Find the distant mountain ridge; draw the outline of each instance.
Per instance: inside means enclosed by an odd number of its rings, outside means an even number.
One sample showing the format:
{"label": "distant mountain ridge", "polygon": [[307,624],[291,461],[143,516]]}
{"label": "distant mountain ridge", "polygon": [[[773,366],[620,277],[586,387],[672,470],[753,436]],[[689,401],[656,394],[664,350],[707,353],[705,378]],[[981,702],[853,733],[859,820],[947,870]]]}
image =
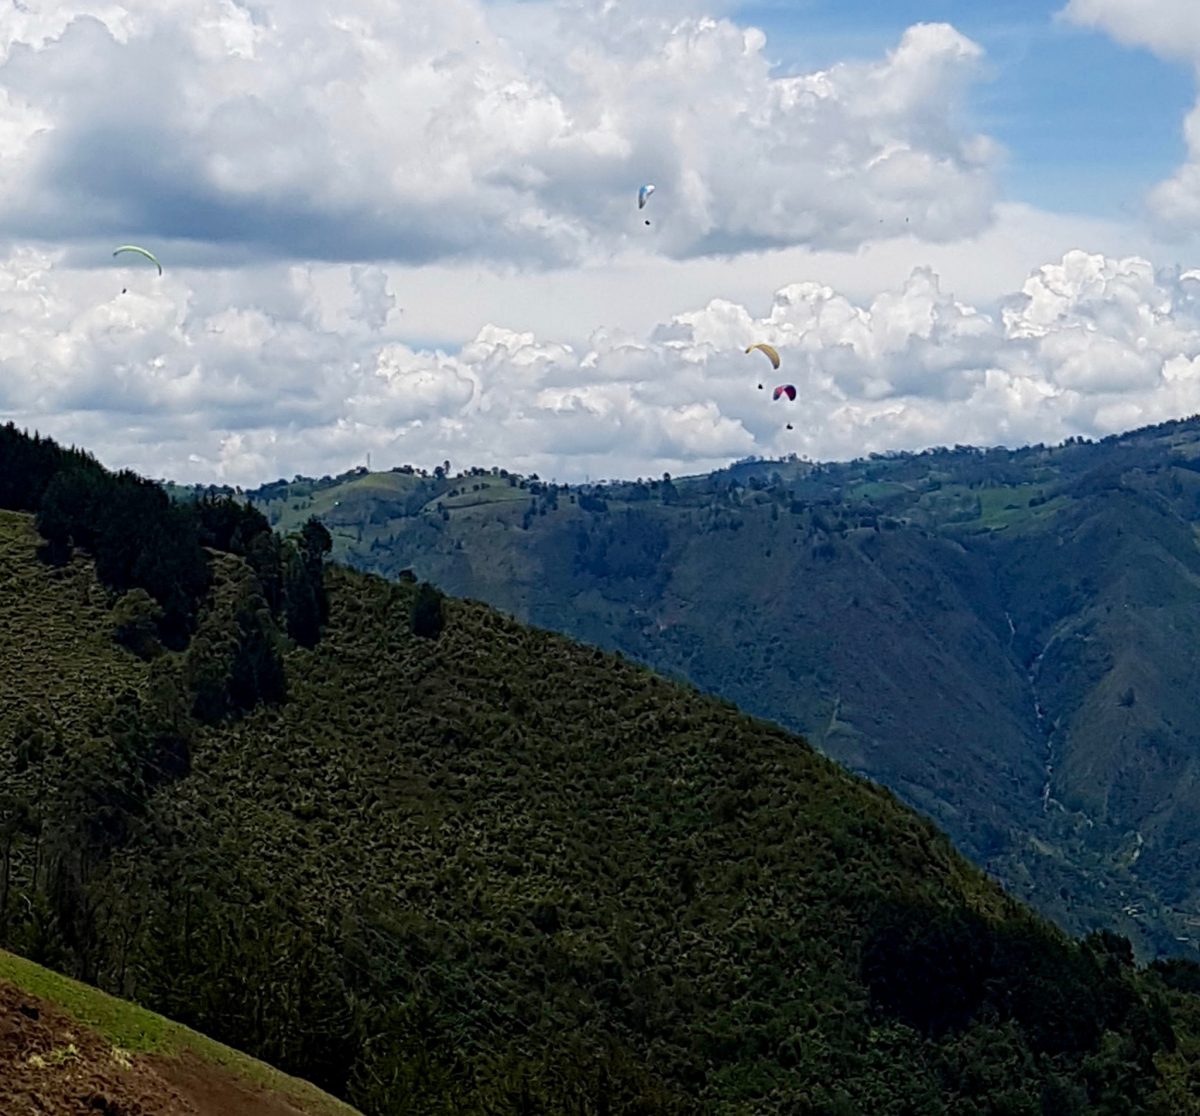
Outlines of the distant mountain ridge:
{"label": "distant mountain ridge", "polygon": [[[233,553],[211,552],[212,589],[188,649],[141,659],[113,639],[116,612],[85,554],[48,566],[30,516],[0,511],[0,571],[9,590],[0,594],[0,940],[307,1077],[371,1116],[677,1116],[742,1114],[993,1116],[1012,1114],[1175,1116],[1188,1112],[1200,1074],[1200,965],[1136,970],[1128,942],[1108,934],[1073,943],[1002,892],[890,794],[842,771],[794,736],[600,651],[520,625],[475,602],[436,601],[437,623],[418,625],[416,605],[432,591],[335,568],[327,570],[328,615],[314,646],[285,643],[286,697],[203,720],[186,714],[190,657],[201,642],[234,638],[249,562]],[[158,749],[166,723],[184,744],[187,762],[164,769]]]}
{"label": "distant mountain ridge", "polygon": [[269,484],[248,494],[278,527],[317,513],[334,536],[334,554],[359,567],[392,576],[407,568],[453,593],[480,598],[524,620],[623,652],[807,735],[824,752],[891,787],[934,818],[966,852],[1045,913],[1077,932],[1103,925],[1129,935],[1144,955],[1192,951],[1200,937],[1200,707],[1190,699],[1200,685],[1200,420],[1192,418],[1104,439],[1010,450],[958,447],[836,464],[747,461],[706,476],[568,487],[494,470],[368,473]]}
{"label": "distant mountain ridge", "polygon": [[[27,510],[0,510],[0,943],[136,1001],[310,1080],[371,1116],[672,1116],[798,1113],[802,1116],[1195,1116],[1200,1087],[1200,964],[1176,960],[1137,967],[1129,940],[1103,931],[1074,942],[1004,892],[894,796],[816,754],[802,738],[604,651],[523,625],[478,602],[451,600],[409,575],[393,583],[323,561],[330,537],[315,520],[281,540],[255,510],[217,497],[172,507],[160,491],[0,427],[6,497]],[[574,547],[639,592],[641,566],[670,552],[671,534],[650,524],[628,538],[579,538]],[[919,588],[927,569],[901,549],[878,582]],[[733,501],[710,518],[714,538],[746,532]],[[812,561],[828,564],[846,540],[812,536]],[[195,570],[194,591],[178,599],[172,566]],[[888,598],[864,565],[861,600]],[[969,563],[943,612],[973,590]],[[191,533],[163,539],[162,523],[191,524]],[[787,586],[763,582],[761,599],[774,603]],[[455,513],[434,504],[427,519],[443,526]],[[940,593],[948,575],[933,562],[930,584]],[[485,508],[483,485],[465,496]]]}

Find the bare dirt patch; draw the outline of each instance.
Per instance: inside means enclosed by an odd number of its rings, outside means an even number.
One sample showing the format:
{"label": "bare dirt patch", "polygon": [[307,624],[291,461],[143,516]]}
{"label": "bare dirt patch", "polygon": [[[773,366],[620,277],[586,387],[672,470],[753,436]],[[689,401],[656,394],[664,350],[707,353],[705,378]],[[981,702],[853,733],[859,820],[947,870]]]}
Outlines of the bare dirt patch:
{"label": "bare dirt patch", "polygon": [[305,1110],[277,1093],[238,1078],[190,1053],[177,1056],[134,1054],[120,1050],[55,1006],[0,980],[0,1112],[8,1116],[235,1116],[303,1116]]}
{"label": "bare dirt patch", "polygon": [[175,1057],[145,1056],[144,1060],[156,1069],[160,1077],[191,1103],[194,1111],[204,1116],[225,1116],[305,1116],[306,1111],[288,1099],[259,1085],[241,1080],[205,1062],[190,1052]]}

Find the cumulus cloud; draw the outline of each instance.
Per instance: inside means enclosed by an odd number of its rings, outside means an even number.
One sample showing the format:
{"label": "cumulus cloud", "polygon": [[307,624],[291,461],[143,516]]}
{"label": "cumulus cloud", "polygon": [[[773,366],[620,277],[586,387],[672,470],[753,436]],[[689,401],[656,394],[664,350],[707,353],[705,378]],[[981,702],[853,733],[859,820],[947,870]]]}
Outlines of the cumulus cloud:
{"label": "cumulus cloud", "polygon": [[[781,287],[761,314],[729,299],[714,299],[642,333],[599,328],[582,345],[492,323],[455,352],[428,348],[402,335],[398,313],[363,312],[388,286],[378,275],[335,266],[339,284],[314,265],[267,268],[250,284],[245,274],[197,272],[195,286],[179,275],[130,270],[124,292],[111,275],[63,266],[61,253],[21,247],[0,258],[0,417],[92,449],[107,463],[174,479],[251,485],[283,475],[336,473],[372,457],[375,464],[494,464],[571,480],[708,470],[741,456],[795,453],[825,459],[939,444],[1008,444],[1100,435],[1200,411],[1200,279],[1194,271],[1156,271],[1146,259],[1072,252],[1035,270],[990,313],[948,293],[932,268],[916,268],[905,281],[866,300],[808,280]],[[776,346],[784,362],[778,373],[749,345],[760,340]],[[782,381],[798,387],[797,402],[772,401],[770,388]]]}
{"label": "cumulus cloud", "polygon": [[1184,60],[1193,60],[1200,55],[1200,9],[1188,0],[1069,0],[1063,11],[1064,17],[1080,25],[1103,30],[1125,45],[1144,47],[1162,55]]}
{"label": "cumulus cloud", "polygon": [[[1200,6],[1188,0],[1070,0],[1062,12],[1063,19],[1103,31],[1124,45],[1146,48],[1164,58],[1188,62],[1200,73]],[[1200,232],[1200,104],[1200,99],[1184,121],[1183,132],[1188,156],[1172,176],[1155,186],[1147,198],[1150,213],[1163,233],[1169,236],[1191,235]]]}
{"label": "cumulus cloud", "polygon": [[[489,5],[479,0],[265,0],[71,0],[26,0],[0,13],[0,134],[8,157],[0,174],[0,231],[61,244],[131,236],[171,244],[175,258],[211,262],[242,252],[260,258],[421,261],[482,258],[535,266],[596,259],[632,242],[675,258],[797,244],[841,248],[904,232],[944,241],[981,229],[991,216],[996,145],[963,124],[963,106],[981,70],[981,48],[946,24],[914,25],[885,57],[796,76],[774,71],[763,33],[689,4],[649,5],[626,2]],[[644,223],[631,199],[646,180],[658,185]]]}

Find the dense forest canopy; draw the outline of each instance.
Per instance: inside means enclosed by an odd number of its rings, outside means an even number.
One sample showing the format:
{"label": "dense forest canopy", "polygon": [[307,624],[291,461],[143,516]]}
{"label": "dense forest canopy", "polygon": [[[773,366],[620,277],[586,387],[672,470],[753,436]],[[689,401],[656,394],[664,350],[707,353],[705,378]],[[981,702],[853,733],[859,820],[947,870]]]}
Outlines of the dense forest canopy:
{"label": "dense forest canopy", "polygon": [[1200,775],[1193,742],[1200,737],[1200,656],[1200,421],[1193,417],[1107,438],[1014,448],[939,447],[920,453],[877,454],[843,463],[747,460],[710,474],[568,486],[495,468],[473,467],[425,475],[411,467],[273,482],[245,494],[283,532],[316,514],[330,531],[336,559],[393,578],[407,571],[450,593],[482,600],[518,618],[624,654],[802,734],[823,753],[889,787],[948,833],[958,847],[1012,891],[1074,934],[1106,929],[1130,938],[1139,957],[1195,956],[1200,943]]}
{"label": "dense forest canopy", "polygon": [[[959,856],[934,826],[781,729],[608,653],[524,626],[480,604],[451,599],[411,577],[392,583],[323,562],[329,539],[318,525],[274,543],[253,514],[220,496],[176,507],[79,455],[65,454],[0,522],[0,943],[151,1006],[318,1083],[370,1113],[620,1113],[1141,1114],[1196,1113],[1200,1088],[1199,967],[1180,960],[1139,970],[1127,939],[1105,933],[1076,942],[1036,917]],[[160,598],[154,570],[196,558],[196,597]],[[96,504],[107,497],[150,554],[107,540]],[[164,515],[187,527],[155,554]],[[22,461],[22,436],[8,430],[4,452]],[[37,533],[52,493],[53,538]],[[49,451],[25,438],[30,462]]]}

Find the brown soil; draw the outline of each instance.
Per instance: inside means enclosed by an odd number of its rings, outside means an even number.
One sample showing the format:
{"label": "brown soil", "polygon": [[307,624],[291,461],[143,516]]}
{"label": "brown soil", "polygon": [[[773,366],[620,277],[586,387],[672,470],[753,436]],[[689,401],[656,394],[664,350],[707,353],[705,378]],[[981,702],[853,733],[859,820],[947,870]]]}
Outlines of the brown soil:
{"label": "brown soil", "polygon": [[304,1110],[288,1099],[206,1063],[191,1053],[178,1056],[127,1054],[82,1025],[60,1009],[0,979],[0,1113],[4,1116],[303,1116]]}

